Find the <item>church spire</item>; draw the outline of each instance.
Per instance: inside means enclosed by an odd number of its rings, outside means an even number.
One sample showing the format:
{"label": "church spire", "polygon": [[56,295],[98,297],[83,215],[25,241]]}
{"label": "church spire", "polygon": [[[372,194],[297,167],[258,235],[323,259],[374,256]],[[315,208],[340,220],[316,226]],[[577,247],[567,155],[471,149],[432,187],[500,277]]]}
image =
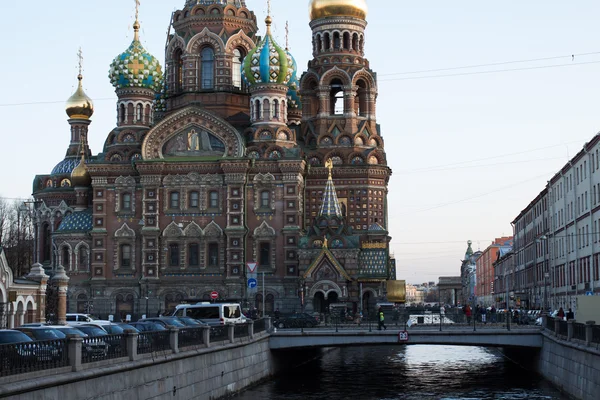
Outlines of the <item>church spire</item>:
{"label": "church spire", "polygon": [[342,214],[339,202],[334,184],[332,178],[333,162],[330,158],[325,162],[325,166],[328,170],[328,179],[326,185],[325,192],[323,198],[323,202],[320,209],[319,213],[319,217],[334,217],[342,218]]}

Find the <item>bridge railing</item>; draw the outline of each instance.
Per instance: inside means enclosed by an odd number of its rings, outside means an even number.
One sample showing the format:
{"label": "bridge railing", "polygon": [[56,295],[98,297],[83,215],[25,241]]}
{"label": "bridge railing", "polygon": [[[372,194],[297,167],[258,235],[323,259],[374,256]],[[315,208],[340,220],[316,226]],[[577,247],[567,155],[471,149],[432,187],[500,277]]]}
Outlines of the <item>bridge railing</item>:
{"label": "bridge railing", "polygon": [[[233,343],[237,339],[254,338],[254,322],[250,321],[245,324],[217,326],[188,327],[180,329],[172,327],[168,330],[151,332],[136,332],[130,329],[123,334],[81,338],[69,335],[66,339],[9,344],[0,345],[0,384],[2,384],[2,378],[10,376],[11,382],[15,381],[15,375],[20,374],[54,369],[62,367],[71,367],[73,371],[90,368],[89,364],[104,361],[108,363],[134,361],[147,354],[158,352],[169,352],[178,353],[188,347],[197,346],[208,347],[214,345]],[[269,324],[266,319],[256,321],[258,328],[256,334],[266,332]]]}
{"label": "bridge railing", "polygon": [[576,341],[580,343],[600,349],[600,326],[596,325],[595,321],[588,321],[585,323],[576,322],[575,320],[570,320],[566,321],[558,318],[553,318],[549,316],[544,316],[543,328],[547,331],[549,331],[558,338],[569,341]]}

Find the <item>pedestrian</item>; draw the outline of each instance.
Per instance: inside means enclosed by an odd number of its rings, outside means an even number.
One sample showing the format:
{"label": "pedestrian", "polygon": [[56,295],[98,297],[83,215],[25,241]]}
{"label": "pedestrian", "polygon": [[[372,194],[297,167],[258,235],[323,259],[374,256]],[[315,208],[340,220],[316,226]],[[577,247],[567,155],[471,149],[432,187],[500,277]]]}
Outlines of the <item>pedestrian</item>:
{"label": "pedestrian", "polygon": [[557,318],[562,319],[560,320],[564,319],[565,315],[564,311],[562,307],[561,306],[557,314]]}
{"label": "pedestrian", "polygon": [[465,314],[467,319],[467,323],[470,324],[471,320],[472,313],[471,308],[468,304],[465,307]]}
{"label": "pedestrian", "polygon": [[491,315],[491,323],[496,323],[497,321],[497,311],[495,307],[496,306],[492,306],[490,311]]}
{"label": "pedestrian", "polygon": [[387,329],[384,323],[384,313],[382,308],[380,307],[379,306],[378,315],[378,330],[381,330],[382,326],[385,331]]}
{"label": "pedestrian", "polygon": [[566,315],[567,322],[569,320],[571,320],[576,319],[574,318],[574,314],[571,308],[570,307]]}
{"label": "pedestrian", "polygon": [[481,314],[481,317],[482,323],[487,324],[487,311],[486,307],[482,307],[480,310]]}
{"label": "pedestrian", "polygon": [[280,316],[280,312],[278,308],[277,308],[274,313],[274,318],[275,320],[279,320]]}

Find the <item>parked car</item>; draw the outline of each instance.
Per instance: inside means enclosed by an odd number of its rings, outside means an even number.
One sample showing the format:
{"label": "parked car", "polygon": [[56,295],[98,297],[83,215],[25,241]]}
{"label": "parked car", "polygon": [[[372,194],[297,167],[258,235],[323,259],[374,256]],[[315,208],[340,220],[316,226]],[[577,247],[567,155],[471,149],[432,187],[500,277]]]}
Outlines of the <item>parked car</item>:
{"label": "parked car", "polygon": [[[39,343],[35,345],[35,351],[38,361],[57,361],[62,360],[62,358],[66,356],[66,344],[62,345],[58,343],[49,342],[45,343]],[[60,339],[65,339],[66,335],[62,332],[56,329],[43,326],[45,327],[20,327],[16,329],[25,334],[35,341],[50,341]]]}
{"label": "parked car", "polygon": [[74,326],[85,324],[93,323],[97,325],[105,324],[109,324],[112,322],[110,321],[97,319],[92,316],[88,314],[72,313],[66,313],[66,320],[69,325]]}
{"label": "parked car", "polygon": [[139,322],[132,322],[130,325],[137,329],[140,332],[142,332],[165,331],[166,330],[165,326],[159,323],[151,321],[147,321],[143,322],[137,321]]}
{"label": "parked car", "polygon": [[138,333],[140,332],[138,329],[131,325],[127,323],[117,323],[116,325],[120,326],[124,331],[127,330],[132,330]]}
{"label": "parked car", "polygon": [[202,321],[188,317],[178,317],[178,320],[182,322],[185,325],[189,327],[202,326],[208,326],[208,324],[207,324]]}
{"label": "parked car", "polygon": [[283,315],[276,321],[274,323],[276,327],[281,329],[286,328],[310,328],[314,327],[318,325],[318,321],[313,317],[309,314],[305,313],[297,313],[295,314]]}
{"label": "parked car", "polygon": [[22,332],[15,330],[0,330],[0,345],[13,344],[25,344],[22,346],[0,346],[0,376],[7,375],[13,366],[23,364],[32,363],[37,361],[34,349],[34,345],[31,345],[32,339]]}
{"label": "parked car", "polygon": [[186,325],[176,317],[157,317],[141,319],[137,322],[151,322],[163,325],[166,329],[167,326],[171,326],[179,328],[185,327]]}
{"label": "parked car", "polygon": [[66,335],[74,335],[78,337],[88,337],[88,335],[77,328],[66,325],[48,325],[46,327],[58,330],[59,331]]}
{"label": "parked car", "polygon": [[240,303],[217,303],[201,302],[194,304],[181,304],[176,306],[173,316],[178,317],[183,317],[185,316],[200,320],[211,326],[216,326],[228,324],[228,323],[237,324],[243,323]]}

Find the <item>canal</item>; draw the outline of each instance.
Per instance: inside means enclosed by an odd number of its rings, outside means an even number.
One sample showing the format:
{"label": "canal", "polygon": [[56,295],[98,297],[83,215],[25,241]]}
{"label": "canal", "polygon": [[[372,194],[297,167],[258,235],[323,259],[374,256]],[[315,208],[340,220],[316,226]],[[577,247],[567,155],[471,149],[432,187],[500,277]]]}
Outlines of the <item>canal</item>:
{"label": "canal", "polygon": [[525,367],[507,357],[500,349],[475,347],[413,345],[415,346],[384,346],[340,348],[325,352],[319,357],[299,367],[277,376],[270,381],[250,389],[236,396],[235,400],[310,400],[314,399],[341,400],[409,400],[442,399],[446,400],[505,399],[568,399],[542,379]]}

